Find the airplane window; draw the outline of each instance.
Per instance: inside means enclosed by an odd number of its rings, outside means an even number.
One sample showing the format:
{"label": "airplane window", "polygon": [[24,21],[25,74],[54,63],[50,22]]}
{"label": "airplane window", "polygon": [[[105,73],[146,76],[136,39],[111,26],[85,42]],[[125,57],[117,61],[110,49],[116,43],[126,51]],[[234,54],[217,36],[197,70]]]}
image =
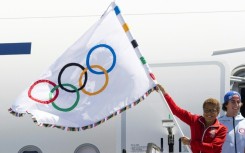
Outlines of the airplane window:
{"label": "airplane window", "polygon": [[98,149],[95,145],[87,143],[86,143],[84,144],[83,144],[78,147],[77,148],[74,153],[100,153]]}
{"label": "airplane window", "polygon": [[29,146],[24,146],[24,147],[20,149],[18,153],[42,153],[42,151],[37,147],[33,145],[27,145]]}

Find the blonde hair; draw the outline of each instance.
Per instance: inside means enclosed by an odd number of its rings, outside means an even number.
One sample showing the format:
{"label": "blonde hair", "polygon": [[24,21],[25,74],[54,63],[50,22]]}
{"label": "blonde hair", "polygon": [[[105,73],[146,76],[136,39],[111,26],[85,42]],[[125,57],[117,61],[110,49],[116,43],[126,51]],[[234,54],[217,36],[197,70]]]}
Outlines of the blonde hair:
{"label": "blonde hair", "polygon": [[215,105],[216,108],[219,113],[220,111],[220,103],[217,99],[213,98],[209,98],[205,100],[203,104],[203,108],[207,105]]}

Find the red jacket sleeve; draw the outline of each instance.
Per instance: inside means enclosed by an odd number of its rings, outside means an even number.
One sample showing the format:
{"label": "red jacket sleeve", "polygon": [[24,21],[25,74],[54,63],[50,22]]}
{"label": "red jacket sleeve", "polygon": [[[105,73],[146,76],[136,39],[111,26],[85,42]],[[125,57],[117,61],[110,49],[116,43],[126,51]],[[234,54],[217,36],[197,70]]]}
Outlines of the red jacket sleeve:
{"label": "red jacket sleeve", "polygon": [[211,143],[206,143],[198,141],[191,141],[191,146],[194,146],[204,152],[215,153],[221,152],[222,148],[222,146],[226,138],[227,128],[224,126],[222,126],[217,133],[215,138],[214,139]]}
{"label": "red jacket sleeve", "polygon": [[164,94],[164,96],[170,108],[174,115],[175,115],[179,118],[184,122],[189,125],[192,123],[190,122],[193,122],[195,115],[194,115],[187,111],[181,108],[177,105],[176,104],[173,100],[168,94]]}

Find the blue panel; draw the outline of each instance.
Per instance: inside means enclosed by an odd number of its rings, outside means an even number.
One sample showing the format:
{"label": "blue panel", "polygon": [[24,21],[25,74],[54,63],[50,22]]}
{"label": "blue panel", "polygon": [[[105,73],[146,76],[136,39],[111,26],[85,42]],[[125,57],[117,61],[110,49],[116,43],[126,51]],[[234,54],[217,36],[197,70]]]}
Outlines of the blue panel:
{"label": "blue panel", "polygon": [[120,10],[118,6],[117,5],[114,9],[116,15],[120,14]]}
{"label": "blue panel", "polygon": [[30,54],[31,52],[31,43],[29,42],[25,42],[27,43],[0,43],[0,55],[8,55],[23,54]]}

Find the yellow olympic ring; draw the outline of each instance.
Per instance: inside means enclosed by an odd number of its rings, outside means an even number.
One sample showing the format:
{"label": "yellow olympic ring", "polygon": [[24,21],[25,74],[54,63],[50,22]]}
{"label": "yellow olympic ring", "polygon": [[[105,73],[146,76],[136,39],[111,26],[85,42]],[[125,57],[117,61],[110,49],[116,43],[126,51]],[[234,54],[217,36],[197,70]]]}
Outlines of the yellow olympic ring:
{"label": "yellow olympic ring", "polygon": [[[98,68],[100,69],[104,72],[105,76],[105,80],[106,78],[104,85],[103,84],[102,88],[95,92],[89,92],[85,90],[85,88],[82,89],[82,92],[86,94],[91,96],[94,95],[98,94],[104,90],[108,84],[109,77],[107,71],[107,70],[102,67],[98,65],[92,65],[91,68]],[[81,86],[83,85],[82,80],[83,75],[87,72],[88,68],[85,68],[81,74],[79,80],[79,85]]]}

